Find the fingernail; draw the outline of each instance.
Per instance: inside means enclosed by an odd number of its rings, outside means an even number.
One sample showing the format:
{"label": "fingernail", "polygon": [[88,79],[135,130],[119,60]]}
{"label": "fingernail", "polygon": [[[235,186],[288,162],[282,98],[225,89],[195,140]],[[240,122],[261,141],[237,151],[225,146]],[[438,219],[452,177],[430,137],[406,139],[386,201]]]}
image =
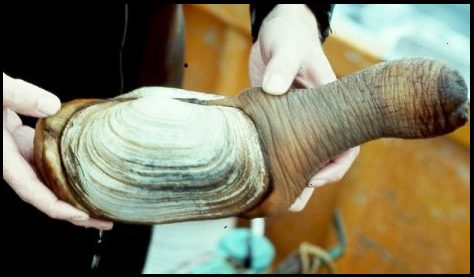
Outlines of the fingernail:
{"label": "fingernail", "polygon": [[263,82],[263,88],[265,92],[272,94],[280,95],[285,93],[288,89],[285,84],[284,79],[281,75],[277,74],[274,73],[266,77]]}
{"label": "fingernail", "polygon": [[327,182],[326,180],[322,179],[315,179],[311,181],[311,185],[309,186],[314,187],[320,187],[326,184]]}
{"label": "fingernail", "polygon": [[48,97],[44,97],[39,99],[39,105],[38,109],[43,113],[46,115],[52,115],[54,114],[60,109],[61,105],[61,104],[58,98],[50,96]]}

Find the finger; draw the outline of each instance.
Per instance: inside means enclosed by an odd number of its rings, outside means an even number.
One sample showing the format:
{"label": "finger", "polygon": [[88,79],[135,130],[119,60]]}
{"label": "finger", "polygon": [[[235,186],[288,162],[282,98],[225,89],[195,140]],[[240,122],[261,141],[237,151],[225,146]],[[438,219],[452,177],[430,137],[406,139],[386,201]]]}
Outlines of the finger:
{"label": "finger", "polygon": [[330,83],[336,80],[336,76],[329,61],[321,48],[318,48],[312,58],[308,59],[301,70],[301,77],[298,79],[305,79],[303,80],[299,80],[300,82],[304,82],[306,87],[315,87],[329,83]]}
{"label": "finger", "polygon": [[29,162],[31,162],[33,157],[33,143],[35,130],[31,127],[22,125],[22,121],[18,115],[12,111],[8,109],[4,109],[4,117],[6,121],[7,128],[12,136],[19,150],[21,155]]}
{"label": "finger", "polygon": [[249,59],[249,73],[250,85],[253,87],[261,87],[263,83],[263,74],[265,70],[266,66],[263,60],[260,45],[260,43],[257,39],[257,42],[253,44],[253,45],[250,52]]}
{"label": "finger", "polygon": [[293,212],[297,212],[302,211],[308,202],[311,197],[313,193],[315,188],[313,187],[305,187],[304,189],[292,205],[290,206],[289,211]]}
{"label": "finger", "polygon": [[270,59],[265,70],[263,81],[263,90],[269,94],[280,95],[284,94],[288,91],[296,76],[300,67],[300,60],[296,54],[286,51],[275,51],[274,55]]}
{"label": "finger", "polygon": [[6,127],[10,132],[16,128],[22,125],[22,121],[20,117],[14,112],[7,108],[4,108],[3,111],[4,126],[6,126]]}
{"label": "finger", "polygon": [[22,200],[32,205],[52,218],[66,220],[87,220],[89,217],[85,212],[81,211],[62,201],[58,200],[56,196],[38,179],[33,169],[28,163],[20,154],[11,135],[4,128],[3,133],[3,177],[5,180]]}
{"label": "finger", "polygon": [[71,223],[73,223],[75,225],[84,227],[89,228],[93,228],[101,230],[111,230],[113,227],[113,222],[105,221],[97,219],[91,218],[90,219],[83,221],[78,221],[72,220]]}
{"label": "finger", "polygon": [[31,163],[33,160],[33,143],[34,139],[35,131],[34,129],[28,126],[21,126],[17,128],[10,134],[12,134],[15,142],[16,142],[18,149],[20,153],[25,159],[27,162]]}
{"label": "finger", "polygon": [[358,155],[360,150],[360,146],[357,146],[346,151],[333,158],[331,163],[330,163],[315,175],[309,182],[310,186],[318,187],[323,185],[327,183],[336,182],[340,180],[347,172]]}
{"label": "finger", "polygon": [[18,113],[30,116],[42,117],[54,114],[60,109],[61,105],[59,98],[43,89],[19,79],[14,79],[3,73],[3,106],[9,108]]}

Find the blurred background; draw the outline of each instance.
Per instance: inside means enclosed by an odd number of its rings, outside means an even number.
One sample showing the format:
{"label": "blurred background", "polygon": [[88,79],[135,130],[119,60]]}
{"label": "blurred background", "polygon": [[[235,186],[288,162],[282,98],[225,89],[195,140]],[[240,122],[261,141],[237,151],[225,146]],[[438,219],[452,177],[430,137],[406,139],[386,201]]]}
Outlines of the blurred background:
{"label": "blurred background", "polygon": [[460,71],[470,87],[470,5],[464,4],[414,4],[410,5],[388,4],[336,5],[333,16],[332,27],[334,35],[345,38],[354,44],[384,59],[389,60],[410,56],[432,57],[445,61]]}
{"label": "blurred background", "polygon": [[[364,144],[357,160],[342,181],[318,189],[303,212],[286,214],[266,219],[266,234],[276,248],[273,271],[291,254],[298,250],[303,243],[329,249],[338,243],[332,217],[338,210],[345,232],[346,247],[334,262],[337,273],[470,273],[470,122],[464,127],[447,136],[435,139],[406,141],[393,139],[384,139]],[[342,77],[378,62],[411,56],[437,58],[450,64],[461,71],[470,87],[470,5],[335,5],[332,23],[332,34],[323,46],[337,76]],[[184,6],[186,22],[185,89],[228,95],[234,95],[249,86],[247,63],[251,45],[249,9],[248,5],[202,5],[190,4]],[[249,224],[242,220],[241,225]]]}

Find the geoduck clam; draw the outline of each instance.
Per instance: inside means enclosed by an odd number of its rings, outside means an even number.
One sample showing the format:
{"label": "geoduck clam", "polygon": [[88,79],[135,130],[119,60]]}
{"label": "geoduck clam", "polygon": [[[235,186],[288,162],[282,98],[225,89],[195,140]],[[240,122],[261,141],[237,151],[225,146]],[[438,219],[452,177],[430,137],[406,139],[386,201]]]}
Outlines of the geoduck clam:
{"label": "geoduck clam", "polygon": [[467,87],[459,73],[442,63],[427,59],[405,59],[376,65],[318,88],[291,90],[283,96],[273,96],[262,92],[260,88],[252,88],[235,97],[220,97],[189,92],[185,97],[170,97],[162,93],[166,89],[158,87],[143,88],[112,99],[91,99],[77,100],[64,104],[58,114],[38,121],[35,137],[35,162],[42,178],[58,197],[96,217],[126,222],[150,224],[238,216],[252,217],[269,215],[287,210],[307,184],[310,179],[329,159],[345,150],[368,141],[384,137],[409,138],[429,138],[452,132],[467,121]]}

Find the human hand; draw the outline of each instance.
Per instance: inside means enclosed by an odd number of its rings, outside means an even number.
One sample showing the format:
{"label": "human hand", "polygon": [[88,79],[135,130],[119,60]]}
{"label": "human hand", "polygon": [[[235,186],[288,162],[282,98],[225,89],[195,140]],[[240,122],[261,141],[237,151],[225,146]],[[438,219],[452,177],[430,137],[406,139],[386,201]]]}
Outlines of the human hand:
{"label": "human hand", "polygon": [[[249,62],[250,81],[252,86],[262,86],[263,90],[269,94],[280,95],[285,93],[291,88],[303,88],[314,87],[335,81],[336,77],[326,56],[323,51],[316,19],[310,9],[305,4],[283,4],[275,7],[264,20],[260,28],[258,38],[251,50]],[[301,194],[291,206],[290,211],[301,211],[309,200],[315,188],[330,182],[339,181],[349,169],[359,153],[360,147],[354,147],[331,159],[326,166],[311,178],[308,185]]]}
{"label": "human hand", "polygon": [[65,220],[79,226],[90,227],[107,230],[112,228],[114,223],[95,219],[89,217],[89,215],[58,199],[39,179],[32,164],[33,158],[33,149],[34,129],[28,126],[23,125],[21,120],[17,113],[29,116],[38,117],[44,117],[56,113],[60,108],[61,104],[59,99],[54,95],[38,87],[21,80],[12,78],[3,73],[3,178],[11,187],[20,198],[54,219]]}

